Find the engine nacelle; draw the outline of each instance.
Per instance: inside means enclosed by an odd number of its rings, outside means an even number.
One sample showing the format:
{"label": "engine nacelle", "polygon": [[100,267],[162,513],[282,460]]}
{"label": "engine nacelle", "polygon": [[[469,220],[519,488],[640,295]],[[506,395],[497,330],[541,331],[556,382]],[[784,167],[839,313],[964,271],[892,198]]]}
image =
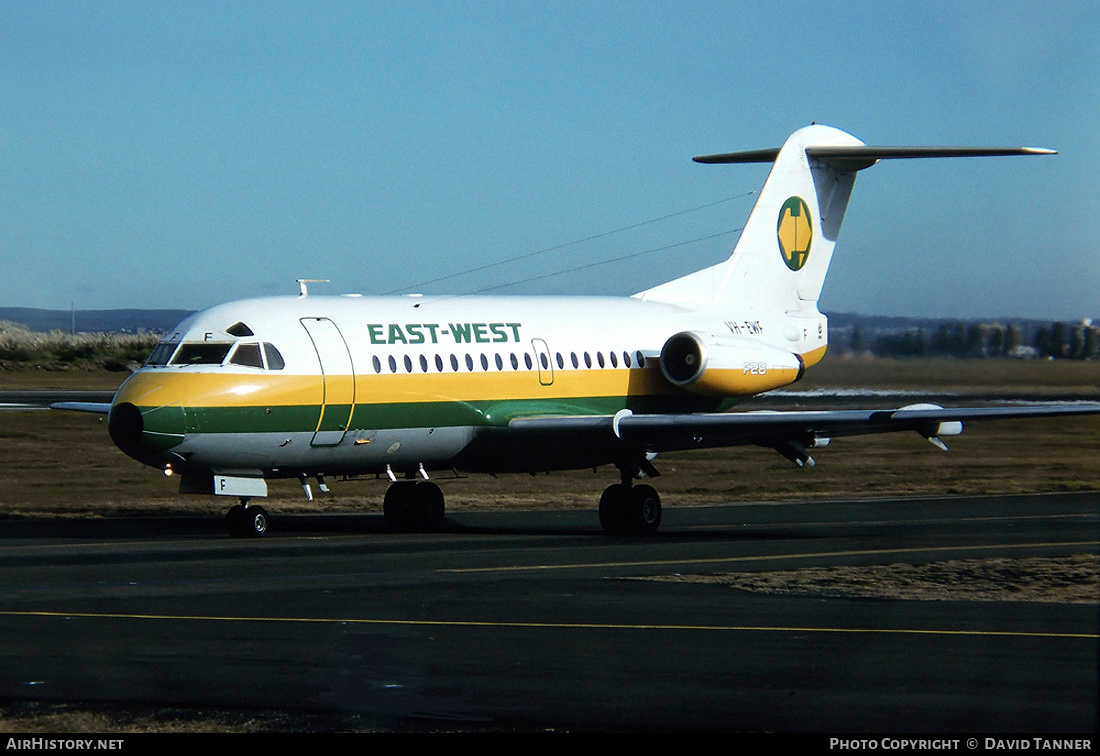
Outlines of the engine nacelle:
{"label": "engine nacelle", "polygon": [[700,333],[686,331],[674,335],[667,340],[661,351],[660,364],[663,375],[672,383],[691,392],[711,396],[733,396],[750,395],[788,385],[800,379],[806,367],[800,355],[745,339],[724,339],[707,342]]}

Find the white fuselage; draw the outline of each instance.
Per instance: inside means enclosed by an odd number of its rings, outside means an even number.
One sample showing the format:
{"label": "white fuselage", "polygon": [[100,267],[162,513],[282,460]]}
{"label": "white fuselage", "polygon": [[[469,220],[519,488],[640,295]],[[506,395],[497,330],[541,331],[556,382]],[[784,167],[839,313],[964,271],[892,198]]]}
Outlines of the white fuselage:
{"label": "white fuselage", "polygon": [[[730,405],[730,399],[792,382],[799,376],[788,364],[768,363],[771,355],[814,354],[819,358],[825,344],[824,317],[793,333],[788,319],[765,312],[722,313],[630,298],[560,297],[305,297],[242,300],[193,314],[162,342],[150,363],[124,383],[113,403],[112,434],[126,452],[153,465],[196,471],[269,477],[317,474],[396,473],[456,468],[483,471],[536,470],[590,466],[610,462],[608,448],[572,448],[567,444],[510,446],[505,431],[511,419],[533,416],[715,410]],[[659,361],[662,348],[670,336],[686,330],[743,359],[711,366],[714,372],[733,376],[721,396],[684,389],[665,378]],[[141,415],[119,407],[136,406]]]}

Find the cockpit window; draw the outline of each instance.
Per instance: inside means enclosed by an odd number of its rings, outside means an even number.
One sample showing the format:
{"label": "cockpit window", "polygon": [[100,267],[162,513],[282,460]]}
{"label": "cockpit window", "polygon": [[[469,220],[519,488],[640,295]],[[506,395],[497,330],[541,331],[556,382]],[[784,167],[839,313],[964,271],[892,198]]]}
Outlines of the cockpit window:
{"label": "cockpit window", "polygon": [[263,369],[263,365],[259,343],[241,343],[237,347],[230,360],[230,364],[259,368]]}
{"label": "cockpit window", "polygon": [[282,370],[285,366],[284,360],[280,353],[273,344],[265,342],[263,346],[267,362],[268,369],[273,370]]}
{"label": "cockpit window", "polygon": [[184,343],[171,360],[170,364],[175,365],[221,364],[232,345],[224,343],[199,342],[197,343]]}
{"label": "cockpit window", "polygon": [[179,345],[179,341],[164,341],[157,344],[144,364],[150,366],[162,366],[168,364],[174,352]]}
{"label": "cockpit window", "polygon": [[227,328],[226,327],[226,332],[232,336],[243,337],[253,336],[254,334],[248,325],[242,322],[237,322]]}

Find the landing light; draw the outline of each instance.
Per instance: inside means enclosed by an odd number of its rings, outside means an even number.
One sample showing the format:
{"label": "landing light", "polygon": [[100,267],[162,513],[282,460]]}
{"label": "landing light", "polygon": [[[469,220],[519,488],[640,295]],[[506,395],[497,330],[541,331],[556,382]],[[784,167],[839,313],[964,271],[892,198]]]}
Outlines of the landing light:
{"label": "landing light", "polygon": [[163,473],[165,477],[170,477],[174,474],[174,470],[172,468],[170,463],[166,464]]}

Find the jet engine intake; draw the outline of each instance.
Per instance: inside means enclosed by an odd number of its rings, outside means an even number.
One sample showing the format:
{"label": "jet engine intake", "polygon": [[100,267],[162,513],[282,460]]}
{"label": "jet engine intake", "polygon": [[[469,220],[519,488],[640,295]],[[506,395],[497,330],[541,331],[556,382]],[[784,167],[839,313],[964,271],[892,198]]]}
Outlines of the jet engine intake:
{"label": "jet engine intake", "polygon": [[674,335],[665,342],[660,355],[660,365],[664,377],[676,386],[692,392],[709,396],[733,396],[750,395],[788,385],[800,379],[805,371],[805,363],[799,355],[747,339],[709,339],[699,332],[685,331]]}

